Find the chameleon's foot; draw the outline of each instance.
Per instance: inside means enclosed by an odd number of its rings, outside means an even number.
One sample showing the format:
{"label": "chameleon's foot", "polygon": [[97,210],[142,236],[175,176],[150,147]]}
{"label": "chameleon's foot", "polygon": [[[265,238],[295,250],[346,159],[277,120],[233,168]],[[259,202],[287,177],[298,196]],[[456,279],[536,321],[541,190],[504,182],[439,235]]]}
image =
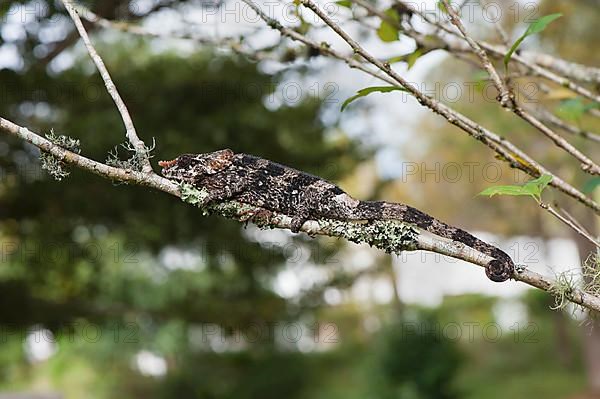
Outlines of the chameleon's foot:
{"label": "chameleon's foot", "polygon": [[298,233],[301,229],[304,223],[305,223],[307,219],[302,218],[295,216],[292,218],[291,225],[291,231],[295,233]]}
{"label": "chameleon's foot", "polygon": [[270,211],[265,209],[259,209],[257,210],[251,210],[243,212],[240,216],[239,220],[242,222],[250,222],[254,223],[258,225],[266,225],[270,223],[271,218],[274,214]]}
{"label": "chameleon's foot", "polygon": [[239,221],[242,222],[246,222],[251,221],[251,220],[255,215],[258,212],[254,210],[246,210],[248,211],[244,211],[239,214]]}
{"label": "chameleon's foot", "polygon": [[522,273],[527,270],[527,266],[524,264],[517,264],[515,267],[516,272],[518,273]]}

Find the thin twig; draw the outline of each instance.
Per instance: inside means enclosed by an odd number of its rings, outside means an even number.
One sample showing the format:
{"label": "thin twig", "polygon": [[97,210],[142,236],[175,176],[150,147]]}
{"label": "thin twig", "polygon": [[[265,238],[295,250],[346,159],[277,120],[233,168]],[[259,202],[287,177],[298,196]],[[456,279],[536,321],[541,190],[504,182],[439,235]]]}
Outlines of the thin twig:
{"label": "thin twig", "polygon": [[514,107],[514,98],[508,87],[504,82],[488,57],[487,53],[481,47],[468,33],[459,16],[450,4],[448,0],[442,0],[448,14],[453,25],[455,25],[460,32],[465,40],[473,50],[473,51],[480,59],[485,70],[487,71],[499,93],[498,100],[503,107],[510,109]]}
{"label": "thin twig", "polygon": [[548,204],[540,202],[540,207],[546,210],[561,221],[567,225],[579,234],[596,246],[600,248],[600,243],[597,241],[590,235],[585,231],[578,227],[577,225],[567,218],[563,216],[552,207]]}
{"label": "thin twig", "polygon": [[87,49],[89,54],[96,66],[105,84],[107,90],[115,103],[124,123],[126,130],[126,136],[128,140],[135,149],[142,160],[143,172],[148,173],[152,173],[152,168],[149,155],[149,150],[144,143],[138,136],[131,117],[125,104],[118,92],[102,59],[97,52],[92,44],[90,39],[74,6],[70,0],[61,0],[74,23]]}
{"label": "thin twig", "polygon": [[236,53],[258,61],[269,59],[275,59],[271,57],[265,51],[257,50],[248,51],[244,49],[239,39],[232,37],[210,38],[190,32],[172,32],[168,33],[150,30],[141,26],[121,21],[114,21],[101,17],[78,3],[77,7],[82,17],[89,22],[106,29],[110,29],[140,36],[162,39],[173,39],[190,40],[203,45],[230,49]]}
{"label": "thin twig", "polygon": [[519,55],[528,62],[550,69],[556,73],[579,81],[593,83],[600,83],[600,68],[579,64],[574,62],[568,61],[546,54],[530,51],[521,51]]}
{"label": "thin twig", "polygon": [[555,202],[554,201],[554,206],[566,217],[572,222],[576,225],[582,230],[586,232],[588,235],[592,236],[592,234],[578,221],[565,209],[561,207]]}
{"label": "thin twig", "polygon": [[565,122],[550,112],[544,109],[539,111],[540,113],[539,117],[571,134],[588,139],[595,142],[600,143],[600,134],[599,134],[581,129],[571,124]]}
{"label": "thin twig", "polygon": [[321,54],[328,55],[339,60],[343,61],[352,68],[358,69],[374,77],[392,85],[396,84],[393,80],[383,74],[379,73],[368,68],[360,62],[351,56],[347,56],[335,50],[327,43],[318,43],[295,31],[284,26],[278,21],[270,17],[260,9],[260,7],[251,0],[241,0],[246,4],[271,28],[277,30],[283,36],[302,43],[320,52]]}
{"label": "thin twig", "polygon": [[[600,135],[596,133],[584,130],[564,121],[543,107],[527,107],[528,111],[536,116],[536,118],[546,122],[546,123],[551,124],[559,128],[568,133],[596,142],[600,143]],[[530,102],[535,102],[538,100],[525,91],[518,88],[519,95],[523,96]],[[545,91],[544,85],[540,85],[541,90]]]}

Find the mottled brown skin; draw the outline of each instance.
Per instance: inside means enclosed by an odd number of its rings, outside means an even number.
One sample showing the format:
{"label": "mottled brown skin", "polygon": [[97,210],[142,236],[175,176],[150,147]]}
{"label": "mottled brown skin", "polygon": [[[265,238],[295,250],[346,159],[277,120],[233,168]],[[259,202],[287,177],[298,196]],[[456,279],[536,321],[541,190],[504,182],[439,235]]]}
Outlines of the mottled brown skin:
{"label": "mottled brown skin", "polygon": [[508,280],[514,272],[514,263],[506,253],[495,247],[482,241],[465,231],[448,225],[416,209],[404,204],[379,201],[361,201],[354,199],[337,186],[323,179],[265,159],[245,154],[236,154],[228,149],[204,154],[184,154],[171,161],[162,161],[158,164],[163,167],[162,173],[166,178],[191,184],[208,192],[203,204],[233,200],[292,216],[292,231],[298,232],[306,221],[311,219],[358,220],[397,220],[411,224],[437,235],[463,244],[493,258],[485,267],[486,275],[493,281],[500,282]]}

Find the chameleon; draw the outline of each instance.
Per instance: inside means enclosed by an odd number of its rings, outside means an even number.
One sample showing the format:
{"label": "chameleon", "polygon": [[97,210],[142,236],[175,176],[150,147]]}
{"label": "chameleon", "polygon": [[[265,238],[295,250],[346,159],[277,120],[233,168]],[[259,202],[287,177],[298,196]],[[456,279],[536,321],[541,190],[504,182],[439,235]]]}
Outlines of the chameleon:
{"label": "chameleon", "polygon": [[291,231],[298,233],[307,220],[329,219],[342,221],[363,220],[396,220],[413,225],[437,236],[459,242],[493,259],[485,265],[485,272],[490,281],[501,282],[508,280],[513,274],[515,266],[510,256],[498,248],[483,241],[463,230],[449,225],[417,209],[402,203],[396,203],[381,201],[362,201],[352,197],[335,184],[321,178],[263,158],[242,153],[235,153],[229,148],[208,153],[198,154],[183,154],[172,160],[159,162],[164,177],[177,182],[190,184],[206,192],[202,205],[232,200],[291,216]]}

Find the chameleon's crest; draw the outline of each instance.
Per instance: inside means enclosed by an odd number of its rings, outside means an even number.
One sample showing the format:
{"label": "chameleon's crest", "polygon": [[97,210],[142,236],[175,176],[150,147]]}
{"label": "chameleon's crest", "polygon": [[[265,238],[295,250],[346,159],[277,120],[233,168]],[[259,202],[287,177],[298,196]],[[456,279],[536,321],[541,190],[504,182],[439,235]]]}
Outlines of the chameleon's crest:
{"label": "chameleon's crest", "polygon": [[210,153],[200,154],[184,154],[171,161],[161,161],[157,164],[162,167],[162,174],[167,178],[182,182],[193,183],[204,176],[216,174],[223,170],[227,169],[231,164],[234,154],[232,150],[228,149],[224,149]]}

